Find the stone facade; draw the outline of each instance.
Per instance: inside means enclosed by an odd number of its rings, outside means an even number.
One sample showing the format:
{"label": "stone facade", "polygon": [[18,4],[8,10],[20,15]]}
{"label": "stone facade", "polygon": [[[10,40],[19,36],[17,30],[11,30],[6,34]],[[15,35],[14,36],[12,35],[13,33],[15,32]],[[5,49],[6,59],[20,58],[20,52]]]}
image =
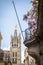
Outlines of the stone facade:
{"label": "stone facade", "polygon": [[10,51],[8,51],[4,50],[4,56],[3,60],[8,62],[8,58],[10,54]]}
{"label": "stone facade", "polygon": [[4,61],[4,52],[1,48],[0,50],[0,65],[7,65],[7,63],[8,62]]}
{"label": "stone facade", "polygon": [[1,63],[0,61],[0,65],[5,65],[5,62],[2,61]]}
{"label": "stone facade", "polygon": [[24,52],[25,59],[24,60],[24,65],[36,65],[36,63],[34,62],[36,62],[34,58],[28,54],[28,48],[26,48]]}
{"label": "stone facade", "polygon": [[43,65],[43,29],[42,31],[43,27],[43,0],[35,0],[33,1],[38,1],[39,2],[38,5],[38,14],[37,27],[38,27],[37,30],[38,34],[37,32],[37,36],[35,36],[31,39],[25,40],[24,42],[25,46],[29,47],[28,48],[28,54],[32,56],[34,59],[35,57],[36,63],[38,65]]}
{"label": "stone facade", "polygon": [[21,38],[20,33],[18,36],[17,34],[17,29],[15,29],[14,34],[14,36],[11,36],[11,40],[10,47],[10,56],[12,65],[21,65]]}
{"label": "stone facade", "polygon": [[24,61],[24,65],[29,65],[29,56],[27,51],[27,47],[24,52],[24,57],[25,57]]}

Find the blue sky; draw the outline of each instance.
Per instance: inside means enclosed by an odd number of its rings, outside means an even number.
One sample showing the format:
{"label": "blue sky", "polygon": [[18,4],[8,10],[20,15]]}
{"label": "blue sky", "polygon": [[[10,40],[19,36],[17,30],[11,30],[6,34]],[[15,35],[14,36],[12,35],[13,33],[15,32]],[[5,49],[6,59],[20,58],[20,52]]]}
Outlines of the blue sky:
{"label": "blue sky", "polygon": [[[9,49],[9,47],[11,39],[11,35],[15,34],[14,33],[15,26],[17,23],[17,29],[19,33],[21,33],[18,23],[17,19],[14,8],[12,2],[12,0],[0,0],[0,30],[2,34],[3,39],[2,40],[2,44],[1,42],[2,45],[3,50],[4,49],[6,49],[4,48]],[[28,10],[31,6],[30,0],[14,0],[16,8],[19,18],[21,26],[23,31],[28,27],[28,24],[24,21],[23,20],[23,16]],[[22,42],[21,46],[22,44],[22,49],[21,47],[22,51],[26,48],[25,47],[23,44],[23,38],[21,44]]]}

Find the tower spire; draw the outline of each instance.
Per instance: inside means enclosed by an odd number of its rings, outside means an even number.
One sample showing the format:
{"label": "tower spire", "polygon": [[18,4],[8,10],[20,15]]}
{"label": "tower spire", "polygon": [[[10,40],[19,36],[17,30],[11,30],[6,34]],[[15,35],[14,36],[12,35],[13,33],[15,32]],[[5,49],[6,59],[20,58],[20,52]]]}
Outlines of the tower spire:
{"label": "tower spire", "polygon": [[15,28],[17,31],[17,25],[16,23]]}
{"label": "tower spire", "polygon": [[15,25],[14,36],[15,37],[17,37],[17,25]]}

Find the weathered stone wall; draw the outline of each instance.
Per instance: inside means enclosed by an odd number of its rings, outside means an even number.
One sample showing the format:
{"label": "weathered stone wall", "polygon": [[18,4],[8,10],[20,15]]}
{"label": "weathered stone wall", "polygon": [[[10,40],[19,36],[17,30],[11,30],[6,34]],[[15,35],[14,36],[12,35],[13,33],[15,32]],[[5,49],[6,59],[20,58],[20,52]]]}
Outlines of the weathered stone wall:
{"label": "weathered stone wall", "polygon": [[40,53],[41,65],[43,65],[43,39],[40,43]]}
{"label": "weathered stone wall", "polygon": [[0,65],[5,65],[5,63],[4,62],[0,62]]}

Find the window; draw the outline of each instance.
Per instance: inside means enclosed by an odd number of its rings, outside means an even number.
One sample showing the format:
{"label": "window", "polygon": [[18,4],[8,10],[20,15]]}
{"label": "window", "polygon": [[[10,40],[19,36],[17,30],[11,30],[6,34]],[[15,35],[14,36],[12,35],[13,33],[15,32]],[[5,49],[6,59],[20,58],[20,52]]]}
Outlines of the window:
{"label": "window", "polygon": [[13,52],[13,57],[17,57],[17,52]]}
{"label": "window", "polygon": [[13,63],[17,64],[17,58],[13,58],[12,60],[12,64]]}
{"label": "window", "polygon": [[17,47],[17,44],[13,44],[13,47]]}
{"label": "window", "polygon": [[12,60],[12,63],[14,63],[14,57]]}
{"label": "window", "polygon": [[0,53],[0,60],[3,60],[3,53]]}
{"label": "window", "polygon": [[15,52],[15,57],[17,57],[17,52]]}
{"label": "window", "polygon": [[17,44],[14,44],[14,47],[17,47]]}
{"label": "window", "polygon": [[17,58],[15,58],[14,61],[15,64],[17,64]]}
{"label": "window", "polygon": [[13,58],[14,56],[14,51],[13,53]]}

